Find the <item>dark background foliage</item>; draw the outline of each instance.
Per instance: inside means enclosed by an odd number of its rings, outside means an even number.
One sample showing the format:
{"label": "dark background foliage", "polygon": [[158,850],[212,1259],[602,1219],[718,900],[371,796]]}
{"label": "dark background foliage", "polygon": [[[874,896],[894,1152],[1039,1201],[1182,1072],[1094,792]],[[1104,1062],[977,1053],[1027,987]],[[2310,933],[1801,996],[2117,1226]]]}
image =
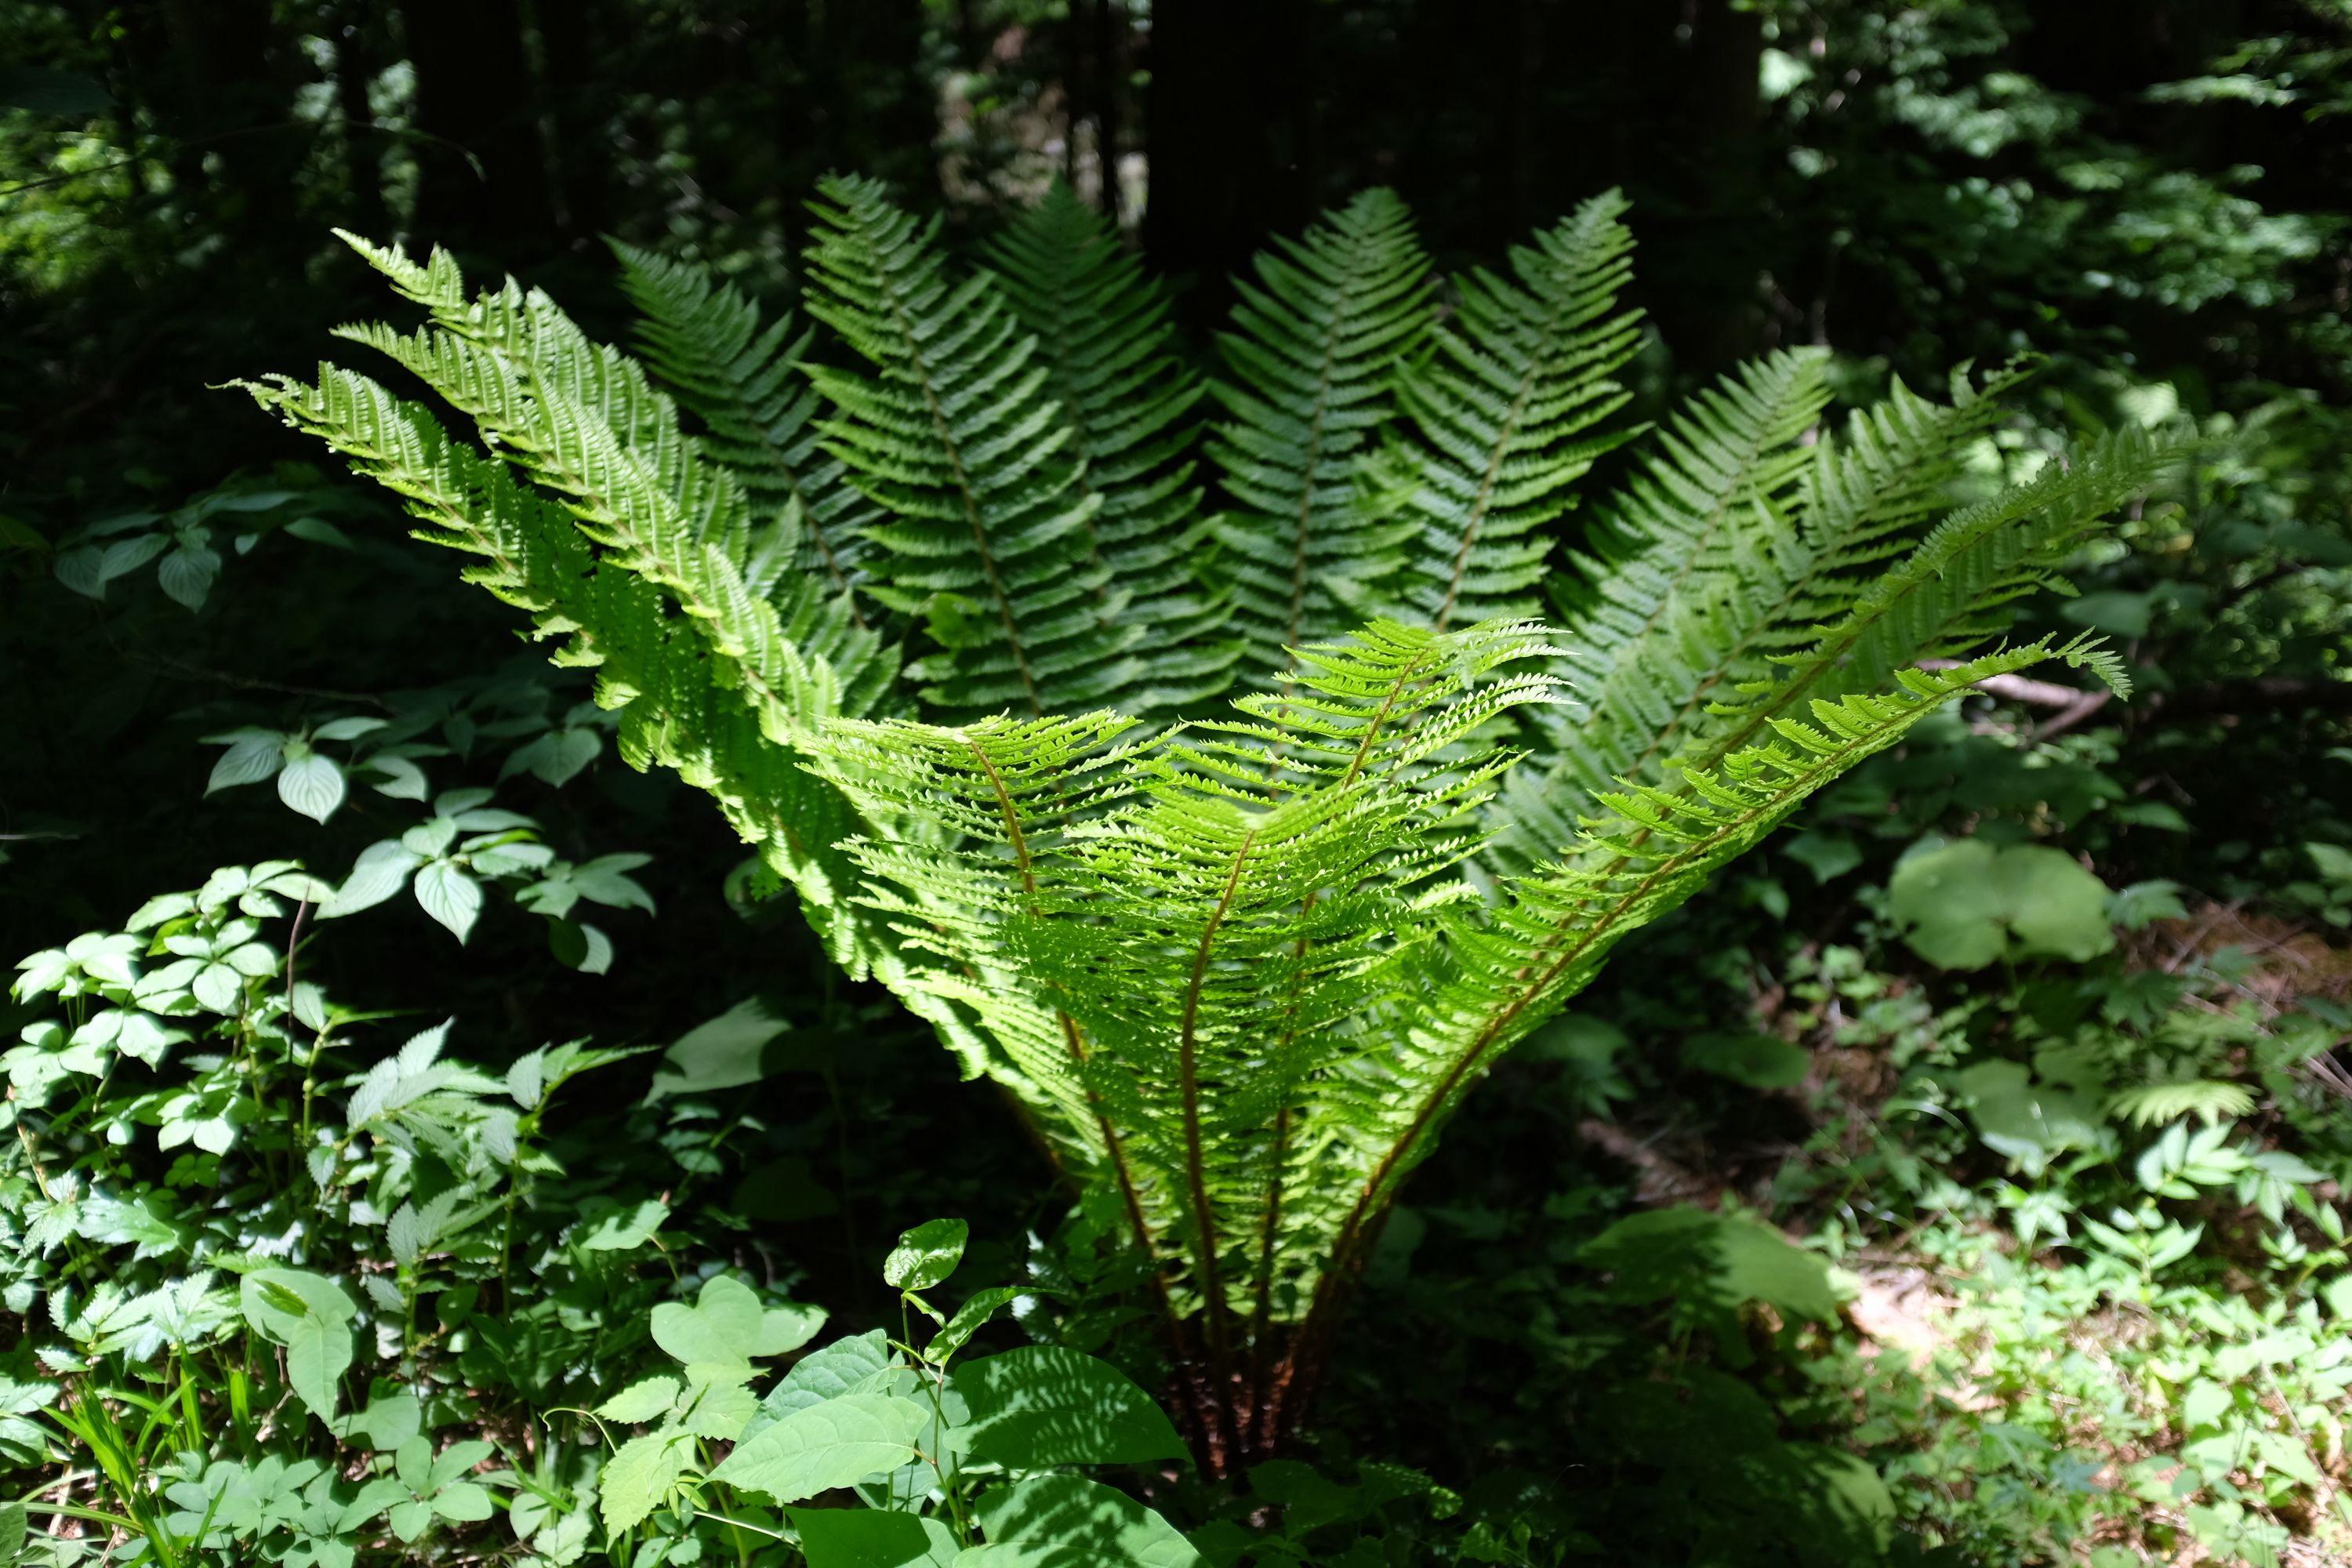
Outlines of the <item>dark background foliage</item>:
{"label": "dark background foliage", "polygon": [[[314,829],[257,788],[203,796],[215,731],[390,710],[402,692],[525,668],[558,713],[589,693],[515,645],[510,618],[400,539],[395,518],[218,383],[316,361],[334,323],[374,312],[377,289],[329,227],[450,247],[475,271],[546,287],[594,332],[627,334],[604,235],[702,260],[764,299],[787,298],[814,181],[835,169],[879,174],[966,245],[1062,174],[1125,226],[1205,342],[1254,251],[1369,184],[1397,188],[1444,268],[1481,264],[1598,189],[1622,186],[1640,243],[1634,298],[1654,324],[1631,413],[1644,417],[1747,355],[1788,343],[1828,344],[1850,401],[2032,350],[2051,362],[2021,401],[2020,443],[2087,419],[2189,422],[2204,436],[2193,477],[2116,552],[2083,563],[2084,599],[2027,618],[2114,634],[2143,684],[2135,705],[1980,707],[1818,806],[1796,853],[1774,851],[1632,950],[1590,1010],[1595,1032],[1548,1037],[1486,1090],[1492,1131],[1454,1143],[1418,1182],[1328,1404],[1320,1460],[1402,1458],[1465,1490],[1492,1538],[1687,1562],[1862,1561],[1878,1549],[1839,1533],[1837,1451],[1861,1451],[1889,1482],[1964,1500],[1902,1505],[1985,1561],[2046,1561],[2080,1524],[2000,1491],[2012,1459],[1948,1446],[1937,1395],[1856,1362],[1853,1335],[1773,1319],[1692,1351],[1704,1301],[1628,1293],[1576,1259],[1617,1215],[1670,1199],[1743,1202],[1862,1256],[1989,1235],[2015,1202],[1959,1203],[1937,1180],[1994,1194],[2017,1168],[1958,1132],[1884,1134],[1900,1071],[2000,1050],[2155,972],[2239,987],[2272,948],[2316,931],[2321,956],[2263,994],[2341,1007],[2341,937],[2304,845],[2352,841],[2347,656],[2347,181],[2352,174],[2352,14],[2329,0],[0,0],[0,948],[47,947],[222,864],[295,852],[329,875],[407,817],[365,795]],[[608,752],[575,784],[506,786],[568,858],[642,848],[659,917],[612,921],[624,957],[602,978],[551,963],[540,921],[487,917],[463,954],[411,908],[324,950],[339,995],[467,1019],[478,1054],[577,1037],[655,1045],[758,991],[803,1041],[763,1152],[824,1172],[824,1201],[768,1226],[820,1298],[861,1279],[898,1225],[966,1210],[998,1260],[1054,1223],[1051,1181],[993,1108],[879,998],[836,983],[782,906],[721,892],[743,854],[699,798],[623,768]],[[1883,889],[1899,850],[1931,831],[2057,843],[2116,887],[2168,879],[2182,910],[2105,966],[1939,976],[1895,942]],[[219,489],[284,492],[195,612],[127,577],[94,601],[53,581],[53,546],[79,528]],[[1729,1083],[1681,1047],[1706,1030],[1772,1037],[1812,1053],[1801,1086]],[[2277,1110],[2263,1134],[2341,1163],[2341,1129]],[[2167,1506],[2147,1503],[2140,1531],[2078,1535],[2162,1551]],[[331,521],[348,550],[288,533],[297,513]]]}

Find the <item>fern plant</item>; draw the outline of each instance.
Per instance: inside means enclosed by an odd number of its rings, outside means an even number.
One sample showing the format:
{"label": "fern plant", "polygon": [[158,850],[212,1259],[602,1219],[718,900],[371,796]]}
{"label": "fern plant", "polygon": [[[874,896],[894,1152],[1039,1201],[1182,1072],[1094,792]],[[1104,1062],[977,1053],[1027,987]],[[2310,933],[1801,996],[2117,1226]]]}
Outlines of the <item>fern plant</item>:
{"label": "fern plant", "polygon": [[[1995,419],[2007,375],[1936,403],[1904,389],[1832,428],[1819,353],[1776,354],[1700,394],[1655,432],[1572,556],[1554,557],[1553,528],[1599,451],[1645,433],[1610,426],[1636,324],[1616,303],[1631,241],[1613,195],[1591,203],[1513,256],[1511,279],[1473,273],[1442,324],[1403,205],[1374,191],[1262,262],[1224,339],[1223,421],[1206,433],[1157,287],[1077,204],[1057,195],[965,271],[870,181],[824,185],[803,307],[835,341],[812,342],[677,264],[624,252],[655,366],[674,394],[515,285],[468,297],[453,262],[360,247],[430,320],[421,333],[353,328],[474,425],[479,451],[369,377],[335,366],[248,390],[404,498],[426,538],[475,554],[467,576],[525,611],[563,661],[594,667],[630,761],[671,767],[714,795],[854,973],[877,977],[1020,1106],[1074,1184],[1102,1193],[1151,1276],[1174,1366],[1171,1402],[1204,1466],[1221,1472],[1278,1450],[1297,1427],[1398,1190],[1496,1059],[1589,984],[1617,942],[1687,899],[1815,792],[1979,680],[2058,657],[2121,683],[2114,660],[2089,645],[2001,644],[2008,611],[2155,475],[2165,453],[2142,436],[2099,438],[1969,506],[1950,500],[1960,453]],[[1561,612],[1556,631],[1528,614],[1541,587]]]}

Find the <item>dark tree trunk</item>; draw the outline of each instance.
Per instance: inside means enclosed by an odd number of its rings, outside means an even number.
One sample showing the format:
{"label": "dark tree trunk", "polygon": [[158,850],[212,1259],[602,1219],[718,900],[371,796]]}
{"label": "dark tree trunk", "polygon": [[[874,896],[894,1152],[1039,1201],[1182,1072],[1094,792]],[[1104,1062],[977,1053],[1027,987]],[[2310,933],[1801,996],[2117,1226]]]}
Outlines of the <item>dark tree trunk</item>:
{"label": "dark tree trunk", "polygon": [[402,12],[408,57],[415,71],[415,123],[424,139],[417,143],[418,185],[415,227],[421,239],[490,255],[505,267],[545,251],[553,238],[552,211],[518,0],[405,0]]}
{"label": "dark tree trunk", "polygon": [[310,129],[292,121],[293,90],[305,73],[288,39],[275,25],[268,0],[149,0],[123,8],[121,47],[136,90],[173,143],[166,156],[175,184],[183,192],[209,195],[211,223],[236,238],[240,250],[283,248],[302,226],[289,220],[299,172],[310,147]]}
{"label": "dark tree trunk", "polygon": [[378,38],[373,33],[373,7],[360,0],[344,0],[334,15],[335,83],[346,170],[345,226],[381,242],[389,237],[392,225],[384,197],[382,177],[383,138],[373,129],[370,89],[379,68]]}
{"label": "dark tree trunk", "polygon": [[1162,0],[1153,10],[1150,40],[1151,79],[1145,124],[1150,163],[1144,236],[1146,248],[1160,270],[1192,282],[1179,306],[1184,315],[1203,325],[1221,318],[1231,297],[1227,279],[1242,269],[1270,233],[1297,231],[1316,207],[1315,106],[1310,41],[1311,9],[1305,0]]}
{"label": "dark tree trunk", "polygon": [[1093,37],[1089,47],[1095,76],[1095,142],[1101,178],[1098,209],[1116,222],[1119,218],[1122,205],[1118,166],[1122,122],[1121,105],[1127,79],[1125,66],[1126,19],[1118,0],[1092,0]]}
{"label": "dark tree trunk", "polygon": [[535,16],[547,77],[544,99],[551,138],[559,224],[565,233],[579,238],[597,236],[611,226],[611,151],[606,107],[614,85],[597,69],[609,9],[604,0],[539,0]]}

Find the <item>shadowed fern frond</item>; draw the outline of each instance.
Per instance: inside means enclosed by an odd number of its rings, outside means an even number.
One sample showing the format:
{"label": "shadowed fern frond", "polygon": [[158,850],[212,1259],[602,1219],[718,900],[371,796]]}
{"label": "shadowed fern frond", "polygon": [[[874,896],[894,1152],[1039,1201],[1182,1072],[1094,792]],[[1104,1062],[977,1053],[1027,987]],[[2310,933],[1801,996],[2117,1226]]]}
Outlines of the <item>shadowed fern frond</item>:
{"label": "shadowed fern frond", "polygon": [[925,620],[937,650],[909,667],[928,704],[947,717],[973,717],[1004,709],[1034,717],[1118,702],[1147,683],[1148,620],[1128,616],[1094,526],[1101,502],[1084,484],[1070,430],[1051,394],[1049,369],[991,277],[951,278],[929,226],[893,206],[877,181],[835,178],[822,184],[805,308],[875,367],[870,376],[813,364],[808,373],[836,411],[823,426],[829,450],[845,461],[856,485],[888,515],[867,532],[886,554],[873,563],[877,596]]}
{"label": "shadowed fern frond", "polygon": [[763,323],[759,308],[730,283],[716,281],[701,268],[614,240],[611,247],[622,264],[621,287],[640,315],[638,336],[651,370],[704,426],[703,443],[708,454],[731,469],[760,512],[779,517],[795,510],[805,521],[802,567],[821,567],[836,588],[846,591],[858,581],[865,528],[880,515],[847,481],[842,462],[821,449],[816,420],[823,401],[795,367],[814,341],[814,328],[799,329],[788,310]]}
{"label": "shadowed fern frond", "polygon": [[1536,614],[1535,585],[1545,574],[1551,542],[1544,530],[1575,504],[1573,487],[1598,457],[1638,431],[1588,435],[1631,396],[1612,377],[1639,344],[1639,312],[1616,310],[1617,297],[1631,277],[1632,234],[1621,221],[1629,204],[1614,191],[1585,202],[1573,215],[1510,252],[1511,279],[1476,268],[1457,279],[1460,307],[1435,332],[1432,353],[1403,370],[1398,403],[1414,435],[1397,455],[1412,495],[1405,513],[1416,522],[1403,600],[1439,630],[1498,616]]}
{"label": "shadowed fern frond", "polygon": [[1127,695],[1138,711],[1181,710],[1225,689],[1243,645],[1218,635],[1226,613],[1202,595],[1194,564],[1207,535],[1193,457],[1202,383],[1174,353],[1167,290],[1121,243],[1115,227],[1056,179],[1038,206],[1022,215],[985,248],[986,262],[1024,327],[1033,333],[1082,469],[1080,484],[1101,503],[1093,522],[1095,539],[1128,617],[1151,624],[1150,686]]}
{"label": "shadowed fern frond", "polygon": [[1427,340],[1429,268],[1404,205],[1390,191],[1375,188],[1257,261],[1256,282],[1240,281],[1233,328],[1218,339],[1234,379],[1212,385],[1230,417],[1215,426],[1209,450],[1236,506],[1213,526],[1233,583],[1235,629],[1246,638],[1248,662],[1279,677],[1291,671],[1290,650],[1360,624],[1403,563],[1402,547],[1417,525],[1395,517],[1403,497],[1368,482],[1367,461],[1392,409],[1397,370]]}

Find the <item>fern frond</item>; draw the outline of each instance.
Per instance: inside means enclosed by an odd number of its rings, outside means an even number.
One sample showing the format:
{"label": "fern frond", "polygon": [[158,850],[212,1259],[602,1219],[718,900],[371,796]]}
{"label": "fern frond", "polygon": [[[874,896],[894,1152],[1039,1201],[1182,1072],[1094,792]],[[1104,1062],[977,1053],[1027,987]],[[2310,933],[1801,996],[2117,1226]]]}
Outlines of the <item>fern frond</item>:
{"label": "fern frond", "polygon": [[1574,214],[1510,252],[1511,279],[1478,268],[1457,279],[1460,308],[1434,334],[1433,353],[1403,370],[1398,402],[1416,437],[1396,456],[1412,489],[1406,513],[1417,522],[1403,600],[1442,632],[1454,624],[1535,614],[1534,584],[1543,576],[1550,542],[1541,531],[1574,505],[1573,487],[1597,458],[1637,432],[1587,435],[1630,398],[1612,376],[1638,346],[1640,312],[1616,310],[1617,295],[1630,279],[1633,236],[1621,220],[1629,204],[1613,190],[1582,204]]}
{"label": "fern frond", "polygon": [[[1549,697],[1549,678],[1519,667],[1552,657],[1539,626],[1495,623],[1439,638],[1423,628],[1376,625],[1346,644],[1302,648],[1293,698],[1244,700],[1234,721],[1182,727],[1136,749],[1115,744],[1131,721],[1108,715],[940,727],[898,722],[835,722],[815,746],[821,770],[856,803],[877,831],[849,847],[871,883],[863,896],[907,945],[940,960],[928,974],[980,976],[961,1002],[988,1006],[981,994],[1030,1000],[1060,1019],[1059,1035],[1019,1018],[1007,1051],[1058,1110],[1063,1139],[1109,1157],[1145,1232],[1216,1321],[1249,1312],[1266,1216],[1300,1148],[1291,1114],[1312,1081],[1381,1047],[1367,1015],[1397,988],[1404,953],[1440,933],[1430,913],[1464,889],[1429,890],[1433,877],[1476,846],[1464,820],[1511,758],[1496,751],[1465,756],[1464,740],[1504,709]],[[1270,749],[1289,760],[1279,779],[1264,761]]]}
{"label": "fern frond", "polygon": [[638,336],[651,368],[682,405],[703,423],[705,451],[733,470],[758,511],[775,518],[795,511],[806,518],[803,567],[824,570],[838,591],[847,591],[858,579],[864,529],[880,514],[847,480],[843,463],[822,450],[816,421],[822,399],[794,367],[814,342],[814,329],[799,330],[788,310],[763,322],[759,308],[731,284],[716,282],[705,268],[615,241],[609,242],[622,265],[621,286],[640,316]]}
{"label": "fern frond", "polygon": [[866,531],[886,555],[873,562],[878,597],[927,617],[939,651],[908,667],[932,707],[960,718],[1004,710],[1037,716],[1118,702],[1148,682],[1140,650],[1150,623],[1126,616],[1092,527],[1101,502],[1084,487],[1068,429],[1048,389],[1049,373],[992,278],[952,279],[935,248],[932,229],[891,205],[877,181],[834,178],[822,184],[806,308],[876,368],[869,377],[812,364],[808,373],[838,412],[821,427],[859,488],[889,515]]}
{"label": "fern frond", "polygon": [[1582,570],[1605,586],[1587,598],[1569,637],[1580,660],[1595,668],[1577,682],[1590,710],[1552,733],[1559,751],[1545,771],[1515,780],[1509,795],[1510,827],[1497,849],[1502,865],[1523,869],[1567,844],[1590,797],[1620,779],[1656,783],[1724,726],[1717,709],[1740,689],[1775,676],[1784,657],[1802,651],[1874,582],[1887,558],[1910,547],[1957,470],[1962,448],[1997,416],[2005,376],[1980,389],[1956,376],[1952,404],[1933,404],[1897,383],[1884,402],[1852,417],[1841,440],[1820,433],[1811,448],[1789,446],[1824,400],[1818,354],[1780,355],[1717,387],[1664,433],[1661,454],[1613,510],[1602,555]]}
{"label": "fern frond", "polygon": [[1216,636],[1227,612],[1203,598],[1194,565],[1208,531],[1191,453],[1199,427],[1193,410],[1205,390],[1197,376],[1175,355],[1167,290],[1120,242],[1117,230],[1057,178],[1038,206],[1024,214],[985,248],[985,260],[1024,327],[1035,336],[1049,390],[1069,427],[1082,486],[1101,502],[1093,522],[1097,550],[1110,570],[1109,585],[1125,602],[1123,617],[1150,622],[1150,686],[1126,694],[1136,711],[1181,710],[1226,689],[1242,645]]}
{"label": "fern frond", "polygon": [[2223,1080],[2187,1079],[2142,1084],[2118,1091],[2109,1098],[2106,1108],[2111,1115],[2127,1117],[2135,1127],[2144,1129],[2196,1116],[2209,1127],[2223,1120],[2232,1120],[2251,1114],[2258,1104],[2255,1096],[2242,1084]]}
{"label": "fern frond", "polygon": [[1501,905],[1451,921],[1444,969],[1430,977],[1381,1073],[1360,1081],[1337,1080],[1317,1110],[1316,1121],[1331,1133],[1318,1157],[1314,1206],[1288,1256],[1302,1292],[1341,1290],[1400,1181],[1433,1147],[1435,1133],[1501,1053],[1558,1011],[1591,979],[1619,941],[1687,900],[1719,867],[1747,851],[1820,788],[1899,740],[1913,724],[1980,679],[2033,666],[2052,651],[2039,643],[1938,671],[1902,670],[1887,693],[1813,702],[1807,722],[1778,716],[1763,738],[1727,752],[1713,769],[1685,771],[1675,791],[1634,783],[1596,797],[1597,811],[1559,861],[1507,882]]}
{"label": "fern frond", "polygon": [[793,712],[786,691],[803,653],[814,654],[830,668],[841,707],[862,713],[882,699],[895,678],[895,655],[855,618],[846,596],[793,569],[798,547],[785,519],[758,521],[729,470],[703,460],[699,445],[681,430],[675,404],[652,387],[635,361],[587,337],[545,295],[508,286],[465,303],[461,279],[439,254],[424,268],[362,245],[362,251],[433,312],[433,324],[410,336],[376,324],[339,329],[338,335],[383,351],[475,421],[488,441],[565,500],[589,538],[661,586],[735,658],[745,660],[749,684],[788,704],[772,721],[781,733],[830,708]]}
{"label": "fern frond", "polygon": [[422,525],[416,536],[478,558],[464,577],[530,615],[541,637],[564,637],[557,662],[598,670],[598,701],[621,713],[620,749],[635,765],[666,764],[717,797],[736,828],[801,889],[835,958],[863,971],[875,951],[840,913],[856,877],[849,858],[833,847],[856,823],[838,795],[802,771],[771,738],[780,707],[793,725],[805,725],[837,708],[838,689],[822,660],[802,654],[782,692],[771,697],[722,677],[696,620],[673,615],[658,584],[598,554],[566,509],[520,486],[509,468],[453,440],[429,414],[362,375],[324,365],[315,386],[280,377],[246,386],[260,405],[346,456],[357,469],[394,491]]}
{"label": "fern frond", "polygon": [[1289,650],[1355,626],[1403,562],[1402,547],[1418,524],[1395,518],[1403,496],[1367,484],[1366,461],[1391,409],[1397,368],[1420,350],[1430,331],[1428,264],[1404,205],[1389,190],[1366,192],[1295,241],[1284,240],[1256,260],[1256,283],[1240,282],[1233,329],[1219,339],[1234,380],[1212,387],[1231,418],[1216,426],[1209,451],[1236,507],[1213,525],[1233,582],[1235,628],[1247,640],[1249,661],[1282,678],[1293,670]]}

